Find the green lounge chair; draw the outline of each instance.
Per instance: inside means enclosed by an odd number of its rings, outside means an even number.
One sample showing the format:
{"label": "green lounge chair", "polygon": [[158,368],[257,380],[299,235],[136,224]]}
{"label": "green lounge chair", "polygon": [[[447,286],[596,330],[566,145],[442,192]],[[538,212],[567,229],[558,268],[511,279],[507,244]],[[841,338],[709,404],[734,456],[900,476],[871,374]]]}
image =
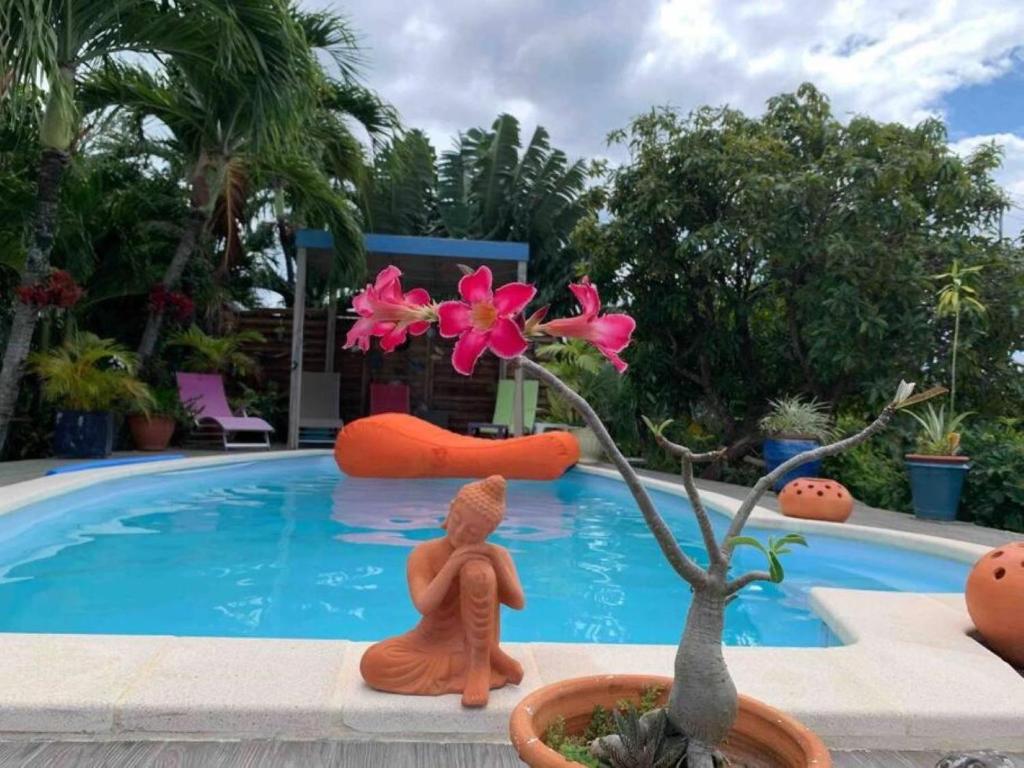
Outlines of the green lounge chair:
{"label": "green lounge chair", "polygon": [[[513,423],[515,379],[500,379],[499,383],[492,422],[469,422],[468,434],[472,436],[494,436],[500,438],[508,437]],[[534,431],[539,391],[539,382],[535,380],[523,380],[523,426],[525,435]]]}

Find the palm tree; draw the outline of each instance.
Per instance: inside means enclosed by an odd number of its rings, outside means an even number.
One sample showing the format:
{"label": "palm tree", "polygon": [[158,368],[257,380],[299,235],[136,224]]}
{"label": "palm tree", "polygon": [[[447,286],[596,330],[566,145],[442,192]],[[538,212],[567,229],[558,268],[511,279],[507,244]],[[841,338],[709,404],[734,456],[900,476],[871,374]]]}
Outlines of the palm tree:
{"label": "palm tree", "polygon": [[[92,79],[90,91],[94,107],[113,105],[159,120],[170,133],[170,138],[153,142],[179,168],[189,187],[189,211],[177,248],[160,281],[166,288],[175,288],[203,236],[212,235],[220,243],[221,257],[213,275],[222,284],[233,265],[242,259],[242,233],[250,217],[248,202],[255,191],[271,183],[282,201],[286,199],[317,225],[330,227],[343,254],[361,253],[360,229],[353,207],[343,192],[333,187],[308,147],[321,146],[331,132],[330,150],[336,163],[362,167],[359,145],[342,123],[325,119],[323,104],[346,104],[334,83],[326,79],[316,57],[316,49],[328,51],[345,77],[353,68],[354,41],[343,19],[329,14],[302,14],[290,7],[282,25],[292,30],[298,41],[290,59],[258,72],[246,73],[241,82],[218,79],[203,63],[172,60],[161,74],[142,67],[108,66]],[[150,310],[137,353],[145,361],[154,351],[163,321],[163,312]],[[354,109],[364,106],[355,95],[348,97]],[[365,120],[374,129],[375,114]]]}
{"label": "palm tree", "polygon": [[[280,16],[277,0],[185,0],[171,4],[157,0],[6,0],[0,6],[0,93],[5,113],[15,114],[20,110],[14,103],[34,100],[37,86],[45,85],[38,134],[41,151],[38,168],[35,208],[25,262],[20,275],[21,286],[33,286],[48,278],[62,176],[72,156],[80,130],[80,84],[98,64],[124,54],[174,55],[185,61],[200,55],[210,61],[219,79],[229,70],[260,70],[278,61],[285,51],[264,47],[264,41],[277,39],[275,18]],[[38,317],[37,309],[29,303],[16,303],[0,375],[0,452],[5,444],[23,370]]]}
{"label": "palm tree", "polygon": [[368,206],[368,217],[375,231],[408,234],[442,234],[450,237],[489,240],[516,240],[530,243],[530,279],[538,284],[540,301],[551,301],[553,291],[563,292],[566,280],[574,276],[574,266],[569,243],[570,233],[589,209],[585,192],[588,170],[584,161],[569,162],[564,152],[551,147],[549,133],[538,125],[524,149],[521,141],[519,121],[510,114],[500,115],[494,122],[489,130],[474,128],[457,137],[454,148],[443,153],[436,167],[436,193],[428,193],[423,186],[432,180],[425,171],[423,158],[433,153],[426,141],[410,133],[403,144],[393,144],[389,153],[374,166],[375,190]]}
{"label": "palm tree", "polygon": [[274,279],[275,270],[268,270],[269,285],[265,286],[280,293],[288,306],[294,298],[295,230],[299,225],[328,228],[334,235],[337,257],[330,283],[335,284],[346,277],[356,278],[362,264],[362,224],[357,207],[350,198],[363,196],[367,178],[363,147],[352,131],[354,126],[363,130],[375,146],[397,130],[399,122],[395,110],[359,81],[361,58],[356,37],[342,17],[322,12],[309,13],[296,11],[295,16],[312,48],[331,53],[337,71],[334,75],[324,67],[318,67],[312,108],[304,120],[295,125],[297,130],[286,138],[280,151],[267,153],[255,159],[253,170],[257,188],[270,190],[275,223],[285,269],[284,280]]}
{"label": "palm tree", "polygon": [[436,153],[426,134],[416,128],[396,138],[381,148],[375,155],[366,196],[366,216],[368,230],[375,232],[419,236],[432,236],[438,234],[441,224],[437,204],[438,182]]}

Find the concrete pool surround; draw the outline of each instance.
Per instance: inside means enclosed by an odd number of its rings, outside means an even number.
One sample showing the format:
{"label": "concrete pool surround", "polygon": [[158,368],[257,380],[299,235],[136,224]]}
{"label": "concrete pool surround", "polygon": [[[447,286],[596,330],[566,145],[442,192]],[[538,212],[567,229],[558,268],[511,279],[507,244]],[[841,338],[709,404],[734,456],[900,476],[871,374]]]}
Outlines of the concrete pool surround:
{"label": "concrete pool surround", "polygon": [[[664,675],[671,671],[676,646],[539,643],[509,644],[506,650],[524,665],[522,684],[493,691],[486,710],[461,710],[458,696],[404,697],[372,691],[359,675],[359,660],[370,644],[345,641],[244,639],[146,636],[7,634],[0,634],[0,735],[19,737],[66,736],[97,738],[219,738],[264,737],[505,741],[512,707],[531,691],[566,678],[617,673]],[[1024,677],[969,634],[974,629],[961,594],[940,595],[817,588],[812,591],[811,606],[845,645],[819,648],[725,647],[725,657],[739,690],[785,712],[807,725],[832,749],[977,749],[1024,750]],[[0,489],[0,513],[109,480],[186,469],[330,454],[322,450],[217,456],[100,469],[32,480]],[[749,520],[757,528],[814,533],[887,544],[974,564],[990,547],[907,532],[789,518],[759,506]],[[731,516],[740,502],[721,493],[703,492],[704,501]],[[646,486],[684,497],[683,488],[666,480],[643,478]],[[601,467],[580,467],[576,471],[617,479],[617,472]]]}

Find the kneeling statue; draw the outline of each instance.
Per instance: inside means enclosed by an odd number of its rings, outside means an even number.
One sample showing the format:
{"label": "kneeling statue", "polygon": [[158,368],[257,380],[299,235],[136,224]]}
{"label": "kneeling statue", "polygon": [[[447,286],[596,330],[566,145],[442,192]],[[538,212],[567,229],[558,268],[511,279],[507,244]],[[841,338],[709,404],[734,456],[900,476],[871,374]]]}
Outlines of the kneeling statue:
{"label": "kneeling statue", "polygon": [[465,485],[452,501],[443,527],[447,536],[422,543],[413,549],[407,564],[407,579],[413,603],[423,618],[411,632],[372,645],[361,659],[361,674],[369,685],[378,690],[402,694],[423,695],[462,693],[462,705],[468,707],[485,707],[491,689],[521,682],[524,668],[499,647],[499,621],[500,603],[518,611],[525,606],[525,597],[510,553],[504,548],[484,541],[504,519],[506,486],[504,478],[496,475]]}

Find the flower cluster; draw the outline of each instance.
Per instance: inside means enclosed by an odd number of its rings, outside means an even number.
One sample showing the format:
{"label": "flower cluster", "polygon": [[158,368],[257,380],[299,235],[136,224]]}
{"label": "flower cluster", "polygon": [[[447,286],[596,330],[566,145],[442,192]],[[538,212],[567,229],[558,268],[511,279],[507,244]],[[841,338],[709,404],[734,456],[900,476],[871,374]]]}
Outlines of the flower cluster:
{"label": "flower cluster", "polygon": [[375,281],[353,299],[353,307],[360,317],[347,334],[345,348],[357,346],[363,351],[368,351],[371,338],[379,337],[381,348],[387,352],[392,351],[406,340],[408,334],[419,335],[425,333],[436,318],[436,311],[426,290],[417,288],[404,294],[400,281],[401,272],[397,267],[389,266],[380,272]]}
{"label": "flower cluster", "polygon": [[619,355],[630,343],[636,322],[626,314],[600,314],[601,306],[597,289],[587,278],[569,286],[580,306],[580,315],[545,322],[547,307],[541,308],[524,320],[523,311],[536,295],[536,288],[531,284],[515,282],[493,289],[493,274],[486,265],[462,277],[458,285],[460,299],[433,303],[425,289],[403,292],[400,281],[401,271],[391,265],[380,272],[375,281],[354,298],[353,305],[359,317],[348,333],[345,348],[357,347],[366,352],[373,338],[379,338],[382,350],[389,352],[405,341],[408,334],[421,335],[436,321],[441,337],[456,339],[452,356],[453,367],[461,374],[471,375],[479,358],[487,349],[502,358],[511,359],[525,352],[532,338],[544,336],[584,339],[595,346],[622,373],[629,367]]}
{"label": "flower cluster", "polygon": [[16,290],[17,296],[22,303],[42,308],[50,306],[65,309],[72,307],[84,296],[84,289],[76,283],[73,277],[66,270],[53,270],[46,282],[20,286]]}
{"label": "flower cluster", "polygon": [[151,290],[149,296],[149,308],[156,313],[168,312],[179,322],[185,322],[194,312],[195,307],[193,300],[184,293],[171,291],[162,283],[156,283]]}

